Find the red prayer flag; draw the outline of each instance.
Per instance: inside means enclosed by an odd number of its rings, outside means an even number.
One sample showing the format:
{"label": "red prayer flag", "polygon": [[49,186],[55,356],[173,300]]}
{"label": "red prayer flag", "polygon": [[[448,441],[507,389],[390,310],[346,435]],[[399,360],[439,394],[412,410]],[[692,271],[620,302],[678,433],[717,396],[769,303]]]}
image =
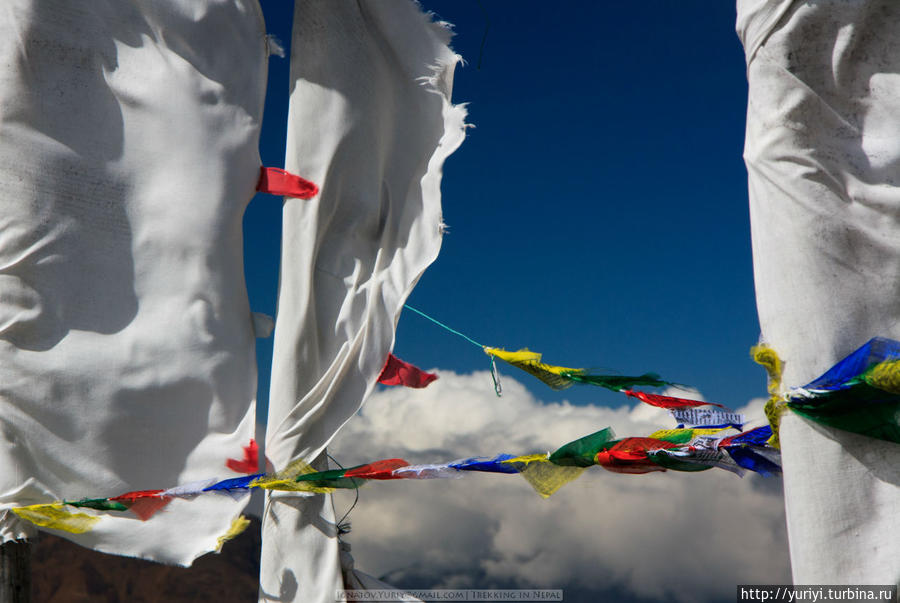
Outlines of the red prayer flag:
{"label": "red prayer flag", "polygon": [[632,474],[640,474],[655,471],[665,471],[665,469],[648,458],[647,451],[651,450],[672,448],[678,445],[667,441],[643,437],[630,437],[618,441],[612,446],[599,452],[595,458],[596,462],[604,468],[612,472]]}
{"label": "red prayer flag", "polygon": [[230,469],[238,473],[253,474],[259,472],[258,445],[254,439],[251,439],[248,445],[243,448],[243,460],[231,459],[227,459],[226,466]]}
{"label": "red prayer flag", "polygon": [[130,511],[143,521],[147,521],[157,512],[166,506],[172,499],[168,497],[158,497],[154,498],[142,498],[128,505]]}
{"label": "red prayer flag", "polygon": [[402,459],[386,459],[363,465],[348,470],[344,473],[344,477],[353,477],[365,479],[375,479],[379,480],[400,479],[400,476],[393,476],[393,470],[403,467],[409,466],[409,462]]}
{"label": "red prayer flag", "polygon": [[108,499],[110,500],[124,503],[128,506],[130,511],[137,515],[141,520],[145,521],[151,517],[170,502],[172,498],[159,496],[164,490],[155,490],[133,491]]}
{"label": "red prayer flag", "polygon": [[425,372],[417,367],[402,360],[390,353],[378,381],[380,383],[386,385],[401,385],[412,388],[424,388],[433,381],[437,379],[437,375]]}
{"label": "red prayer flag", "polygon": [[724,408],[724,405],[707,402],[681,398],[667,396],[629,390],[622,390],[626,395],[637,398],[642,401],[650,405],[667,409],[678,408],[703,406],[708,405]]}
{"label": "red prayer flag", "polygon": [[158,489],[156,490],[133,491],[109,499],[109,500],[121,502],[135,502],[140,499],[147,498],[160,498],[160,494],[165,490]]}

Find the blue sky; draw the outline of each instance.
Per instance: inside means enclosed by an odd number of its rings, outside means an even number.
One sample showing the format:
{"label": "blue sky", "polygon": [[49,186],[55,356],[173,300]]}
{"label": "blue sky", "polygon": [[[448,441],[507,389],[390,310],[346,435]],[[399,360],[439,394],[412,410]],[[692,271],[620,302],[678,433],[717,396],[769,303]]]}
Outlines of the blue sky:
{"label": "blue sky", "polygon": [[[511,349],[530,347],[552,364],[604,369],[622,374],[654,371],[669,380],[698,388],[706,398],[761,417],[766,378],[747,353],[759,335],[753,288],[746,178],[742,157],[746,100],[743,52],[734,31],[734,4],[707,0],[653,1],[648,3],[421,0],[424,7],[455,26],[454,48],[468,63],[455,71],[454,102],[468,102],[470,128],[463,146],[446,161],[442,188],[444,220],[450,227],[438,259],[423,277],[408,302],[484,344]],[[350,538],[359,567],[406,588],[564,588],[566,601],[733,601],[735,584],[790,581],[780,481],[720,473],[619,476],[598,469],[544,501],[519,479],[479,479],[380,484],[362,490]],[[438,462],[469,455],[543,451],[610,424],[621,436],[646,434],[672,423],[664,412],[631,404],[620,395],[587,386],[556,392],[513,368],[501,366],[506,395],[494,398],[485,355],[473,345],[406,311],[400,319],[395,354],[425,369],[437,368],[442,377],[425,391],[381,388],[337,439],[331,453],[351,464],[400,456],[414,462]],[[247,281],[254,310],[275,314],[282,205],[270,197],[253,201],[245,217]],[[289,61],[272,57],[261,154],[266,165],[283,166]],[[269,31],[289,47],[292,2],[263,0]],[[261,409],[267,398],[272,340],[258,340]],[[354,501],[336,497],[339,515]]]}
{"label": "blue sky", "polygon": [[[638,6],[620,2],[570,2],[431,0],[422,5],[456,26],[453,47],[467,62],[456,73],[454,102],[468,102],[470,130],[462,147],[447,161],[442,189],[444,218],[450,229],[437,262],[424,274],[409,303],[489,346],[538,350],[552,364],[599,368],[623,374],[653,371],[672,381],[698,387],[709,399],[736,406],[764,392],[764,373],[749,360],[748,350],[759,336],[753,291],[745,172],[742,159],[746,84],[742,51],[734,31],[734,7],[727,2],[661,0]],[[247,280],[254,310],[275,314],[281,203],[262,197],[251,204],[245,219]],[[467,372],[486,368],[488,360],[477,348],[407,312],[401,317],[395,353],[418,366]],[[272,57],[261,154],[266,165],[283,165],[289,60]],[[292,3],[281,0],[263,1],[269,31],[289,47]],[[593,388],[575,388],[565,393],[572,402],[619,405],[621,397]],[[272,341],[259,341],[260,399],[264,409]],[[524,383],[541,399],[555,400],[555,394],[530,377]]]}

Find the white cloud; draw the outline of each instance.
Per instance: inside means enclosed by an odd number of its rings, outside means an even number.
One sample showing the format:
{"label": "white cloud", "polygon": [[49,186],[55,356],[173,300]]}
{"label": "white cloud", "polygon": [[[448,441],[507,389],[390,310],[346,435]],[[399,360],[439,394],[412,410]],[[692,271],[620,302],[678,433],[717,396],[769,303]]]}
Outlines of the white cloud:
{"label": "white cloud", "polygon": [[[632,476],[609,473],[597,466],[545,501],[519,476],[472,474],[461,480],[408,480],[371,484],[360,490],[360,501],[351,516],[354,530],[349,537],[358,568],[410,588],[520,587],[561,588],[574,592],[614,591],[648,599],[702,601],[732,597],[736,583],[785,583],[790,580],[780,480],[749,476],[742,479],[718,469],[692,474],[671,472]],[[547,404],[536,400],[519,382],[505,376],[503,398],[494,396],[489,372],[462,375],[441,371],[439,380],[424,390],[390,388],[374,393],[359,415],[347,424],[332,447],[332,454],[345,465],[399,456],[413,462],[439,462],[467,456],[543,452],[610,425],[619,437],[646,435],[659,428],[674,426],[666,411],[625,401],[622,407],[575,406],[566,402]],[[750,417],[763,417],[761,399],[740,410]],[[339,514],[349,506],[353,498],[344,493],[336,499]]]}

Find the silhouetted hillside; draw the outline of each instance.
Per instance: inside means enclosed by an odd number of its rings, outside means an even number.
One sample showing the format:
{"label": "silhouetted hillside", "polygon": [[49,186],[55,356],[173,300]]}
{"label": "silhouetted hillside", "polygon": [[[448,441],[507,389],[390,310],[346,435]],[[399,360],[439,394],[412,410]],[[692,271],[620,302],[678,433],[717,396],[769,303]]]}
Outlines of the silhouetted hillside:
{"label": "silhouetted hillside", "polygon": [[245,532],[225,545],[221,554],[207,554],[196,561],[191,568],[173,567],[131,558],[102,554],[76,545],[59,537],[42,533],[32,548],[32,595],[34,603],[138,603],[145,602],[190,603],[213,602],[221,603],[240,602],[251,603],[257,601],[260,545],[260,520],[251,516],[252,523]]}

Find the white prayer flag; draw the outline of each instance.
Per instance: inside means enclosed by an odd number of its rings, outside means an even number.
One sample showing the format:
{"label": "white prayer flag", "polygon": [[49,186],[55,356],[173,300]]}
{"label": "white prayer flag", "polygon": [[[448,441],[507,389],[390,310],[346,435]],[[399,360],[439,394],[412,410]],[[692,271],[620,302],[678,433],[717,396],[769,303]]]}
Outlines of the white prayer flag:
{"label": "white prayer flag", "polygon": [[701,408],[674,408],[669,411],[678,422],[693,427],[697,427],[727,425],[734,425],[740,427],[745,423],[745,418],[743,414],[710,407],[703,407]]}
{"label": "white prayer flag", "polygon": [[[434,22],[411,0],[365,0],[358,2],[304,1],[295,4],[286,169],[318,183],[322,192],[311,201],[285,201],[281,273],[266,447],[267,456],[278,470],[297,458],[313,461],[341,427],[357,411],[373,387],[393,345],[395,328],[403,305],[415,282],[439,252],[442,230],[439,186],[443,161],[464,138],[464,108],[450,104],[453,70],[459,58],[448,48],[449,30]],[[342,585],[336,532],[330,496],[268,493],[263,528],[261,600],[330,602]]]}
{"label": "white prayer flag", "polygon": [[[72,0],[4,0],[0,15],[0,508],[88,497],[112,497],[132,490],[161,489],[217,475],[235,477],[224,463],[238,457],[253,436],[256,377],[252,323],[243,277],[241,221],[244,208],[253,195],[259,171],[258,142],[266,81],[267,49],[263,18],[256,0],[163,0],[137,3]],[[226,497],[204,496],[195,500],[173,499],[145,523],[131,513],[109,512],[86,533],[60,535],[102,551],[184,565],[213,549],[244,505]],[[0,535],[5,540],[31,535],[33,527],[6,511],[0,514]]]}
{"label": "white prayer flag", "polygon": [[[900,338],[900,174],[900,4],[895,0],[842,1],[738,0],[737,29],[746,50],[749,87],[745,157],[748,169],[756,293],[763,340],[784,359],[783,387],[803,386],[874,336]],[[900,508],[900,474],[897,470],[899,445],[816,425],[787,412],[780,427],[788,530],[795,584],[894,584],[900,582],[900,527],[895,510]]]}

